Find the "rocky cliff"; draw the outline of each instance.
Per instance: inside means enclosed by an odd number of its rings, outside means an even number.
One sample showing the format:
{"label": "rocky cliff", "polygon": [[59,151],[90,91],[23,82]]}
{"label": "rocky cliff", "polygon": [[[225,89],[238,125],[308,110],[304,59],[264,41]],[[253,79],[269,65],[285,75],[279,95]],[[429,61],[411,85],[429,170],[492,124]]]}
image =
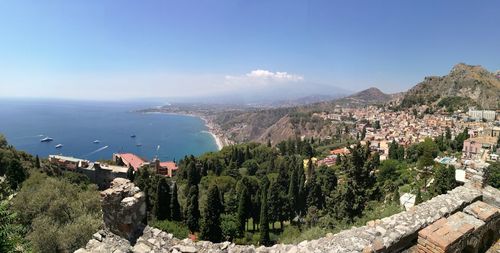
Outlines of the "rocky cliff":
{"label": "rocky cliff", "polygon": [[406,92],[402,101],[402,107],[408,107],[417,104],[417,105],[424,104],[426,105],[437,104],[447,98],[457,98],[467,106],[477,106],[486,109],[498,109],[500,97],[500,79],[492,73],[480,66],[475,66],[461,63],[454,66],[448,75],[442,76],[433,76],[427,77],[421,82]]}

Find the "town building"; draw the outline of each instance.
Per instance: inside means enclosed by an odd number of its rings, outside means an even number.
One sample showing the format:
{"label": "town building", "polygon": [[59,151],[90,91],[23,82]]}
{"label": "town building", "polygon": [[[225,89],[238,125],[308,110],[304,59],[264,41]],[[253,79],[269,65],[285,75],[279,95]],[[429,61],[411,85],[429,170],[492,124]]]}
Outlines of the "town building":
{"label": "town building", "polygon": [[113,161],[118,165],[126,166],[127,168],[131,166],[136,173],[139,169],[139,168],[147,164],[143,159],[136,155],[131,153],[117,153],[113,154]]}
{"label": "town building", "polygon": [[494,121],[496,117],[496,112],[492,110],[481,110],[469,109],[468,116],[473,119],[477,121],[479,121],[484,119],[487,121]]}

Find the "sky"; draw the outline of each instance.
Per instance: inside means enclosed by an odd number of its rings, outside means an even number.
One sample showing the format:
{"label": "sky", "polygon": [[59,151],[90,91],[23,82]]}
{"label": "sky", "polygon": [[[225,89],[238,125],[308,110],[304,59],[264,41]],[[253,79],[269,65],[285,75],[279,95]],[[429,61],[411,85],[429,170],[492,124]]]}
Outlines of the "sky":
{"label": "sky", "polygon": [[404,91],[430,75],[445,75],[458,62],[483,66],[492,72],[500,69],[500,0],[471,1],[451,0],[388,1],[279,0],[189,0],[167,1],[102,0],[46,1],[0,0],[0,97],[36,97],[82,99],[115,99],[161,97],[186,97],[225,94],[275,86],[293,87],[317,84],[327,87],[356,91],[375,86],[386,92]]}

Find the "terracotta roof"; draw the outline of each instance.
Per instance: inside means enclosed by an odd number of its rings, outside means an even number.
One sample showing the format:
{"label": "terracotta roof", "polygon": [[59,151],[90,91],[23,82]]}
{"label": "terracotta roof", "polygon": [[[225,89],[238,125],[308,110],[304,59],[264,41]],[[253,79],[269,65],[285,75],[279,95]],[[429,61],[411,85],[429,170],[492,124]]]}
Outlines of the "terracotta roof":
{"label": "terracotta roof", "polygon": [[141,158],[134,154],[130,153],[125,153],[123,154],[117,154],[120,156],[124,163],[126,163],[127,165],[131,165],[136,171],[144,162]]}
{"label": "terracotta roof", "polygon": [[168,161],[164,162],[161,162],[160,165],[161,167],[166,168],[170,170],[177,170],[177,168],[176,164],[172,161]]}

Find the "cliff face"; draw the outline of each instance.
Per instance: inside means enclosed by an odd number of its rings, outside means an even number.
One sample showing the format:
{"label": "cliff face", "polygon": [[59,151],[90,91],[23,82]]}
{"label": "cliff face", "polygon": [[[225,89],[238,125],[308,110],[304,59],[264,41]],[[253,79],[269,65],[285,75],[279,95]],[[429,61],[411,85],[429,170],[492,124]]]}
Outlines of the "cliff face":
{"label": "cliff face", "polygon": [[455,97],[461,98],[471,106],[477,106],[486,109],[498,109],[500,97],[500,79],[494,74],[479,66],[468,65],[461,63],[454,66],[448,75],[442,76],[435,76],[427,77],[421,82],[406,92],[402,101],[402,107],[408,107],[415,104],[436,104],[446,98]]}

